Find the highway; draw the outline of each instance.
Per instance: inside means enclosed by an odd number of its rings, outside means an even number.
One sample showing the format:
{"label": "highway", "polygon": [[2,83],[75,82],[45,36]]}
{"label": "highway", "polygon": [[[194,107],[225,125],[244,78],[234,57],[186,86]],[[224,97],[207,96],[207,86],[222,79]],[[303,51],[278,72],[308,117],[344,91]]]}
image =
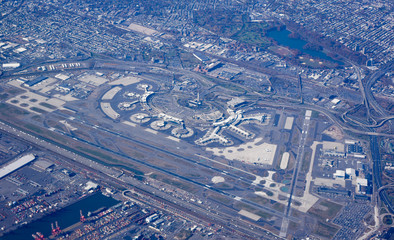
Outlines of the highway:
{"label": "highway", "polygon": [[351,63],[353,67],[354,68],[357,75],[357,79],[359,84],[359,88],[362,94],[364,100],[364,104],[367,110],[367,120],[374,120],[371,115],[369,100],[369,99],[366,95],[366,90],[364,85],[363,82],[361,74],[360,68],[355,65]]}
{"label": "highway", "polygon": [[[366,128],[379,128],[383,126],[387,121],[394,120],[394,115],[385,117],[382,118],[377,121],[375,121],[375,124],[366,124],[360,121],[355,119],[356,118],[349,118],[347,115],[348,112],[346,112],[346,113],[342,115],[342,119],[346,122],[350,121],[356,126],[362,126]],[[368,134],[371,135],[375,135],[373,134]]]}
{"label": "highway", "polygon": [[140,194],[141,198],[145,204],[150,205],[171,213],[177,212],[177,215],[187,219],[202,221],[206,223],[214,223],[217,225],[237,233],[247,239],[257,239],[264,235],[268,239],[275,238],[275,236],[260,227],[258,232],[249,230],[249,223],[239,218],[234,218],[238,220],[229,221],[233,216],[229,216],[220,212],[211,212],[203,208],[203,206],[198,206],[175,198],[159,190],[143,184],[137,180],[133,181],[133,183],[125,182],[111,174],[111,169],[102,166],[91,160],[76,154],[42,139],[19,130],[0,121],[0,130],[7,132],[9,134],[28,142],[33,146],[46,149],[46,150],[65,157],[79,166],[94,174],[96,178],[100,178],[104,182],[112,182],[129,189],[131,187]]}
{"label": "highway", "polygon": [[[235,173],[229,172],[225,170],[205,164],[197,159],[192,159],[165,149],[165,147],[160,147],[147,143],[147,142],[126,136],[118,132],[113,131],[106,128],[94,125],[89,123],[85,121],[75,118],[67,121],[71,122],[70,123],[74,121],[84,125],[85,127],[92,128],[92,130],[96,130],[111,134],[112,135],[127,140],[144,147],[156,151],[164,153],[170,156],[186,162],[194,164],[199,166],[205,168],[212,170],[220,174],[224,174],[227,177],[232,178],[236,181],[240,181],[249,185],[253,185],[253,180],[241,177]],[[224,195],[233,199],[237,197],[237,196],[215,188],[215,187],[204,184],[182,176],[173,172],[158,167],[145,161],[134,158],[122,153],[111,150],[95,143],[90,142],[83,139],[62,131],[54,130],[58,133],[90,145],[97,148],[110,152],[115,155],[117,155],[130,160],[137,163],[170,175],[178,178],[198,185]],[[267,207],[263,205],[257,204],[251,201],[244,199],[239,200],[248,204],[270,213],[281,218],[285,216],[284,213],[275,210]],[[239,172],[246,173],[255,178],[257,175],[235,168],[231,168],[234,170]],[[294,222],[298,222],[300,219],[290,217]],[[259,184],[254,184],[257,186],[264,187],[263,185]],[[226,165],[224,166],[227,168],[230,166]]]}
{"label": "highway", "polygon": [[388,137],[392,138],[393,136],[392,134],[369,131],[361,130],[353,127],[353,125],[350,125],[345,122],[340,121],[341,117],[336,115],[337,114],[333,112],[322,107],[313,105],[311,104],[303,103],[305,104],[293,103],[278,103],[278,101],[275,102],[271,100],[266,99],[258,101],[260,102],[257,103],[261,106],[279,107],[283,108],[302,109],[306,110],[309,109],[320,113],[324,115],[329,118],[332,122],[343,130],[346,130],[355,133],[363,135],[374,136]]}
{"label": "highway", "polygon": [[[163,173],[204,188],[210,191],[215,192],[232,199],[238,199],[242,202],[269,213],[281,218],[284,217],[284,214],[268,207],[256,203],[227,192],[212,186],[204,184],[176,173],[159,167],[146,161],[137,159],[129,156],[125,154],[111,150],[95,143],[90,142],[78,137],[73,136],[70,134],[56,130],[55,131],[68,137],[71,137],[75,140],[88,144],[93,147],[101,149],[136,163],[150,168]],[[96,127],[96,129],[115,134],[116,136],[131,140],[141,145],[173,156],[181,159],[209,169],[236,179],[247,183],[251,185],[253,181],[244,178],[240,178],[236,175],[204,164],[198,161],[195,161],[168,151],[164,149],[124,136],[120,134],[101,127]],[[299,219],[290,216],[291,220],[295,222],[299,222]]]}
{"label": "highway", "polygon": [[[394,115],[389,115],[376,101],[371,91],[372,85],[384,74],[386,70],[392,68],[390,64],[368,76],[363,81],[359,67],[354,65],[360,86],[360,90],[363,96],[365,105],[367,109],[369,123],[365,123],[349,116],[351,109],[343,114],[341,122],[341,116],[338,116],[338,112],[332,111],[322,107],[307,103],[297,103],[295,99],[289,102],[284,102],[287,98],[278,96],[271,96],[269,100],[266,95],[255,92],[255,95],[260,96],[259,104],[274,107],[305,109],[313,110],[321,113],[328,117],[331,121],[342,129],[355,133],[365,135],[369,135],[371,139],[371,151],[374,162],[374,180],[378,188],[381,188],[380,164],[380,155],[375,153],[380,150],[376,142],[377,136],[382,137],[394,137],[389,133],[378,133],[368,128],[377,128],[382,126],[393,119]],[[98,127],[98,130],[120,137],[156,151],[159,151],[187,162],[195,164],[201,167],[209,169],[238,181],[252,185],[252,181],[244,178],[239,178],[236,173],[230,173],[226,172],[222,169],[205,164],[198,160],[191,159],[145,142],[137,140],[107,129]],[[128,159],[139,164],[143,165],[172,176],[210,190],[230,198],[236,198],[237,196],[182,176],[164,169],[159,168],[151,164],[145,162],[105,148],[94,143],[89,142],[66,133],[60,132],[59,133],[72,137],[76,140],[104,150]],[[290,198],[284,214],[277,211],[241,198],[241,201],[269,213],[284,219],[282,225],[281,233],[286,231],[286,220],[288,223],[289,217],[293,221],[300,221],[291,217],[289,213],[291,209],[291,197],[293,193],[298,172],[298,167],[293,176]],[[393,212],[393,207],[388,198],[387,193],[384,189],[378,192],[383,202],[387,205],[391,212]],[[118,68],[104,67],[95,67],[95,69],[107,69],[120,70],[125,62],[115,60],[106,62],[112,62],[123,65]],[[202,80],[202,77],[195,73],[182,69],[182,73],[190,74]],[[299,162],[298,156],[303,155],[303,147],[299,146],[297,157],[297,167]],[[136,66],[143,67],[157,67],[157,65],[148,65],[136,64]],[[86,126],[93,127],[93,125],[79,121]],[[26,73],[29,75],[42,74],[42,72],[38,73]],[[379,116],[373,116],[372,108]],[[302,94],[302,84],[300,81],[300,94]],[[299,143],[302,144],[302,136]],[[306,127],[304,122],[303,130]],[[208,81],[204,77],[204,82]]]}
{"label": "highway", "polygon": [[376,189],[378,189],[379,190],[373,194],[379,194],[380,198],[384,203],[387,207],[390,212],[390,213],[394,214],[394,207],[390,200],[390,199],[385,188],[384,189],[382,184],[381,177],[381,170],[382,170],[380,153],[379,148],[379,144],[376,136],[371,136],[370,139],[370,144],[371,154],[373,162],[373,175],[374,181],[376,185]]}
{"label": "highway", "polygon": [[[346,117],[342,117],[343,122],[338,120],[342,118],[337,116],[338,113],[316,105],[303,102],[299,104],[299,99],[290,99],[286,97],[278,96],[268,96],[274,99],[268,99],[266,95],[253,91],[249,91],[249,92],[261,97],[260,102],[268,105],[274,107],[296,108],[309,109],[320,112],[328,117],[332,121],[343,129],[359,134],[374,136],[393,137],[389,134],[362,130],[354,127],[356,126],[360,126],[360,123],[356,121],[355,123],[351,124],[354,121],[347,116],[347,114],[350,110],[346,112]],[[376,101],[371,92],[371,86],[381,75],[385,69],[389,69],[393,67],[388,63],[385,68],[373,74],[373,76],[368,78],[366,86],[362,83],[363,88],[362,92],[366,99],[367,106],[371,105],[378,113],[383,111],[380,105],[376,103]],[[120,60],[107,60],[98,59],[89,61],[95,62],[93,69],[98,70],[114,70],[118,71],[122,69],[126,71],[130,70],[130,63],[125,64],[125,62]],[[28,73],[23,72],[19,73],[18,72],[11,76],[1,76],[1,79],[6,79],[18,76],[26,76],[41,75],[44,73],[56,73],[64,71],[78,71],[82,69],[65,69],[61,71],[60,70],[52,71]],[[207,79],[194,72],[188,70],[170,69],[172,72],[180,72],[191,75],[204,82],[207,83]],[[389,120],[393,119],[394,116],[383,116],[377,124],[365,124],[361,123],[361,126],[366,125],[366,127],[380,127]],[[153,68],[156,67],[166,67],[159,65],[151,64],[133,63],[133,67]],[[354,65],[359,81],[362,81],[358,66]],[[116,67],[110,67],[106,65],[102,65],[105,63],[111,63],[121,65]],[[239,87],[243,88],[245,87],[235,83]],[[277,74],[277,71],[269,73],[273,73]],[[295,76],[293,80],[298,80]],[[46,64],[44,62],[40,65]]]}
{"label": "highway", "polygon": [[380,106],[377,102],[372,92],[371,93],[371,89],[374,83],[387,72],[391,71],[392,67],[391,63],[384,65],[381,69],[380,69],[367,77],[366,76],[365,82],[366,80],[365,89],[365,96],[368,101],[368,102],[373,109],[379,114],[384,117],[388,116],[387,115],[387,111]]}
{"label": "highway", "polygon": [[[353,125],[357,126],[358,125],[369,128],[376,128],[380,127],[385,123],[390,120],[394,119],[394,115],[391,115],[384,109],[378,104],[371,90],[374,83],[387,72],[391,70],[393,66],[391,62],[382,67],[378,70],[367,76],[363,79],[361,75],[360,67],[354,64],[349,62],[355,70],[360,87],[360,90],[363,96],[365,106],[367,110],[367,114],[366,119],[369,123],[364,123],[353,118],[347,115],[351,112],[356,110],[361,106],[357,106],[347,111],[341,116],[344,121],[350,121],[354,123]],[[374,116],[373,113],[380,115],[378,116]],[[374,109],[374,112],[370,111]]]}
{"label": "highway", "polygon": [[[366,128],[375,128],[383,126],[387,122],[394,119],[394,115],[389,115],[387,111],[380,106],[377,102],[371,90],[374,83],[382,76],[387,72],[393,70],[393,62],[391,61],[382,67],[377,71],[368,76],[364,79],[365,85],[361,77],[360,69],[356,65],[352,64],[356,71],[358,78],[360,86],[364,99],[364,103],[367,109],[368,117],[367,115],[367,120],[370,120],[374,122],[373,124],[366,124],[356,120],[354,118],[350,119],[355,123]],[[394,209],[386,190],[385,186],[382,185],[381,176],[382,167],[381,164],[381,158],[379,149],[379,145],[377,137],[379,135],[371,134],[367,134],[370,135],[370,147],[371,155],[373,162],[373,175],[374,181],[377,191],[374,192],[374,194],[378,194],[391,213],[394,213]],[[378,114],[381,116],[373,116],[371,111],[371,107]],[[388,134],[386,135],[381,135],[386,137],[393,138],[393,134]],[[342,116],[344,120],[347,115],[348,111]]]}

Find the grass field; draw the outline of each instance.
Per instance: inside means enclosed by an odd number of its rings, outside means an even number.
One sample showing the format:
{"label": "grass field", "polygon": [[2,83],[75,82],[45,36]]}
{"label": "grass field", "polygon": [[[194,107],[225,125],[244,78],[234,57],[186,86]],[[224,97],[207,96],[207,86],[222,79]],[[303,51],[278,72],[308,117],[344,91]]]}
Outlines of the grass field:
{"label": "grass field", "polygon": [[164,178],[161,180],[165,183],[172,185],[176,187],[184,190],[188,192],[193,193],[196,191],[196,188],[192,185],[188,183],[186,183],[176,179]]}
{"label": "grass field", "polygon": [[253,196],[251,196],[245,197],[249,200],[261,205],[264,205],[269,204],[269,199],[255,195]]}
{"label": "grass field", "polygon": [[276,203],[271,207],[274,209],[280,212],[283,212],[285,207],[286,206],[282,204],[278,202]]}
{"label": "grass field", "polygon": [[331,219],[336,216],[337,213],[341,210],[342,206],[342,205],[332,202],[331,202],[327,200],[324,200],[316,204],[311,208],[308,211],[308,213],[316,217],[321,220],[325,221],[327,219]]}
{"label": "grass field", "polygon": [[33,112],[34,111],[41,114],[45,114],[48,112],[44,110],[36,107],[32,107],[30,108]]}
{"label": "grass field", "polygon": [[194,193],[196,190],[195,186],[194,186],[191,184],[175,178],[168,177],[160,173],[157,173],[157,172],[150,175],[149,176],[149,177],[162,182],[176,187],[188,192]]}
{"label": "grass field", "polygon": [[186,240],[190,238],[193,234],[190,230],[188,230],[184,229],[180,231],[175,237],[176,240]]}
{"label": "grass field", "polygon": [[312,154],[311,152],[307,151],[304,155],[304,159],[302,161],[301,171],[304,172],[308,172],[309,170]]}
{"label": "grass field", "polygon": [[[141,175],[145,174],[130,163],[131,162],[124,161],[114,158],[100,150],[94,150],[89,147],[85,144],[77,143],[71,139],[58,134],[30,123],[26,123],[18,120],[17,116],[25,115],[29,113],[25,111],[6,104],[0,103],[0,119],[11,126],[26,132],[43,139],[51,143],[73,152],[77,154],[90,159],[104,165],[109,166],[121,167],[134,173],[137,175]],[[75,148],[72,146],[76,146]]]}
{"label": "grass field", "polygon": [[221,203],[225,205],[230,205],[230,204],[233,200],[227,197],[221,195],[215,194],[211,194],[207,197],[214,200]]}
{"label": "grass field", "polygon": [[45,102],[40,102],[39,105],[40,105],[47,108],[55,110],[56,109],[58,108],[54,106]]}
{"label": "grass field", "polygon": [[137,171],[137,167],[128,162],[123,161],[116,158],[111,157],[110,155],[106,154],[99,150],[94,150],[87,147],[85,147],[77,146],[76,149],[90,156],[94,157],[95,161],[104,165],[109,166],[114,166],[124,168],[132,172],[137,175],[143,175],[144,173],[138,170]]}
{"label": "grass field", "polygon": [[26,111],[19,108],[14,107],[10,105],[4,103],[0,103],[0,115],[4,116],[10,119],[12,119],[13,116],[21,116],[29,114],[30,113]]}
{"label": "grass field", "polygon": [[266,48],[267,47],[271,44],[269,39],[264,36],[264,31],[268,28],[268,24],[264,23],[252,22],[245,22],[242,27],[242,29],[232,36],[234,38],[241,42],[254,46],[262,48]]}
{"label": "grass field", "polygon": [[242,209],[255,214],[259,216],[263,219],[267,221],[273,217],[274,216],[268,213],[257,209],[247,204],[239,202],[238,201],[235,205],[235,208],[241,210],[243,210]]}
{"label": "grass field", "polygon": [[333,237],[339,229],[339,228],[332,224],[319,221],[318,221],[314,229],[314,234],[315,234],[324,238],[330,239],[334,238]]}

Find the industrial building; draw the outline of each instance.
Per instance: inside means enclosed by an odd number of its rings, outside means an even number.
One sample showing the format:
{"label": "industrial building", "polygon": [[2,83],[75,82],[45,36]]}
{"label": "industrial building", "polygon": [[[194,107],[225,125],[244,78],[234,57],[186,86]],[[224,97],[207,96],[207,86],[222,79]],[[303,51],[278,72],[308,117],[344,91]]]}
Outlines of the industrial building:
{"label": "industrial building", "polygon": [[206,62],[210,60],[208,57],[201,53],[197,52],[193,53],[193,54],[199,61]]}
{"label": "industrial building", "polygon": [[47,79],[48,79],[48,77],[40,76],[42,77],[38,77],[32,80],[27,81],[25,82],[25,86],[31,87]]}
{"label": "industrial building", "polygon": [[2,64],[2,67],[5,69],[10,68],[8,69],[14,68],[18,68],[20,65],[20,63],[19,63],[13,62],[15,63],[6,63]]}
{"label": "industrial building", "polygon": [[34,163],[34,167],[42,171],[50,171],[51,169],[54,165],[53,163],[43,160],[39,160]]}
{"label": "industrial building", "polygon": [[34,160],[35,160],[36,157],[32,154],[28,154],[28,155],[23,156],[9,164],[5,166],[0,169],[0,179],[1,179],[11,173],[26,165]]}

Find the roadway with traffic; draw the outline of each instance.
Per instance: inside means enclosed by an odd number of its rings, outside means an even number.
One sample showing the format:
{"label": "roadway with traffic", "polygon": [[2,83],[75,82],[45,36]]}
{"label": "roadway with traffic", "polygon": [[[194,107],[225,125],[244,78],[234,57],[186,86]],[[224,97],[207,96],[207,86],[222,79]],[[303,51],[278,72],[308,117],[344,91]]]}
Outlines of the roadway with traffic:
{"label": "roadway with traffic", "polygon": [[260,227],[256,228],[252,232],[249,226],[251,223],[238,217],[230,216],[222,212],[218,212],[214,210],[208,210],[202,206],[200,206],[184,201],[180,201],[174,197],[159,190],[144,184],[137,180],[131,182],[129,177],[127,182],[115,176],[113,169],[101,165],[90,159],[86,158],[39,137],[32,135],[0,121],[0,130],[4,131],[16,138],[20,138],[29,143],[33,146],[46,149],[46,150],[64,157],[73,163],[73,165],[78,166],[93,174],[97,178],[104,183],[112,183],[125,188],[132,188],[140,194],[141,198],[145,204],[153,206],[167,212],[174,213],[186,219],[202,221],[206,223],[215,223],[219,226],[225,228],[238,234],[243,237],[250,239],[257,239],[264,235],[266,239],[276,239],[277,237]]}

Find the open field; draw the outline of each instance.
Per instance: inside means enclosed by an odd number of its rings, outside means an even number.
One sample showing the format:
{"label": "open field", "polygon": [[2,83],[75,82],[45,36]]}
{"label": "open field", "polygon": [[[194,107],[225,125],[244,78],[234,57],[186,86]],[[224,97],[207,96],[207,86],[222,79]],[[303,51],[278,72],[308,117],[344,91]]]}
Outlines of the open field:
{"label": "open field", "polygon": [[336,216],[337,213],[341,210],[342,206],[342,205],[326,200],[324,200],[317,203],[311,208],[308,211],[308,213],[322,220],[331,219]]}

